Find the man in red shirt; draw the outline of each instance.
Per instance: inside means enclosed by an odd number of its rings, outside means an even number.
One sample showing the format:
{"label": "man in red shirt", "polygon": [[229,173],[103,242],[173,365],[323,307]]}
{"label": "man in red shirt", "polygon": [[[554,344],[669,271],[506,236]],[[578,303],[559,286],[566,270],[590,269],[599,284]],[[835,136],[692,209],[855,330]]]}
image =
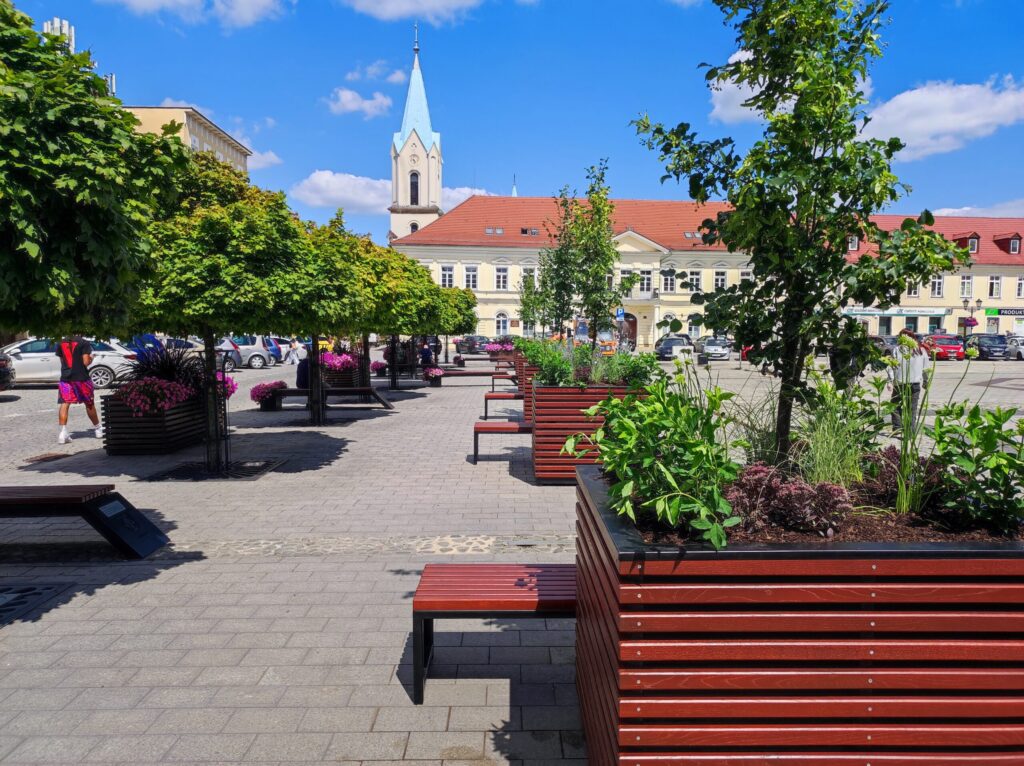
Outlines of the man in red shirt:
{"label": "man in red shirt", "polygon": [[92,354],[93,350],[89,342],[79,336],[65,338],[57,344],[56,355],[61,359],[61,374],[58,397],[60,433],[58,437],[58,443],[63,444],[70,442],[71,438],[67,431],[67,422],[71,403],[80,403],[85,405],[87,414],[93,424],[95,435],[98,439],[104,435],[94,403],[94,392],[88,369],[93,360]]}

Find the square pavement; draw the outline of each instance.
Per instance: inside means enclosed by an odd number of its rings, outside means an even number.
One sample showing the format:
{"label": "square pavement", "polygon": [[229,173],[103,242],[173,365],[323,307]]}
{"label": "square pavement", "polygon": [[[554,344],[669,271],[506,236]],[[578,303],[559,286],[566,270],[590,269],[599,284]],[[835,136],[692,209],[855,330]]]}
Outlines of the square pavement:
{"label": "square pavement", "polygon": [[[0,629],[0,764],[113,763],[290,763],[545,764],[585,762],[574,681],[573,620],[438,621],[435,656],[422,707],[411,705],[411,599],[422,564],[432,561],[573,561],[574,488],[534,485],[529,464],[529,436],[501,436],[484,439],[480,465],[471,466],[472,432],[489,380],[447,380],[441,388],[414,388],[394,396],[396,411],[330,411],[331,424],[318,430],[302,426],[303,409],[260,414],[242,394],[232,401],[233,459],[287,459],[275,472],[255,481],[149,482],[145,478],[180,461],[200,459],[197,448],[166,457],[108,457],[95,445],[82,445],[54,462],[27,463],[17,450],[0,459],[0,484],[112,483],[169,534],[173,545],[143,562],[122,561],[88,526],[73,520],[0,520],[0,584],[57,583],[66,586],[56,597]],[[521,403],[511,403],[507,413],[518,416]]]}

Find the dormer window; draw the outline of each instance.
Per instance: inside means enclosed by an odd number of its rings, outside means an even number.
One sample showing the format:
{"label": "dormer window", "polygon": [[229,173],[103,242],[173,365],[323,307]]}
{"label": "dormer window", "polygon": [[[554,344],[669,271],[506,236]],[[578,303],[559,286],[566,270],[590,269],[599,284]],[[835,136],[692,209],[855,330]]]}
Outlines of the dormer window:
{"label": "dormer window", "polygon": [[411,233],[416,233],[419,229],[419,224],[415,222],[414,222],[410,224],[410,229]]}
{"label": "dormer window", "polygon": [[1009,253],[1015,255],[1020,254],[1021,248],[1021,238],[1010,239],[1009,246]]}
{"label": "dormer window", "polygon": [[847,237],[847,247],[849,252],[854,252],[859,250],[859,237],[855,235]]}
{"label": "dormer window", "polygon": [[968,252],[971,254],[976,254],[978,251],[979,243],[979,239],[976,237],[970,237],[968,240]]}
{"label": "dormer window", "polygon": [[529,229],[524,227],[525,228],[521,228],[521,235],[526,237],[529,233]]}
{"label": "dormer window", "polygon": [[485,235],[493,235],[494,233],[494,228],[492,227],[486,227],[485,230]]}

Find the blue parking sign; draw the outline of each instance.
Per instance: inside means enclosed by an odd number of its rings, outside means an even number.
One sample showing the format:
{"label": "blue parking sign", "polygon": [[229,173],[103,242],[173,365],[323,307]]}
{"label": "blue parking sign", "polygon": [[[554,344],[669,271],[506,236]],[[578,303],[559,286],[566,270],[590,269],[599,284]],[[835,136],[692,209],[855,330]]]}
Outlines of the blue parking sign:
{"label": "blue parking sign", "polygon": [[617,307],[615,317],[617,321],[624,321],[625,316],[625,312],[623,307]]}

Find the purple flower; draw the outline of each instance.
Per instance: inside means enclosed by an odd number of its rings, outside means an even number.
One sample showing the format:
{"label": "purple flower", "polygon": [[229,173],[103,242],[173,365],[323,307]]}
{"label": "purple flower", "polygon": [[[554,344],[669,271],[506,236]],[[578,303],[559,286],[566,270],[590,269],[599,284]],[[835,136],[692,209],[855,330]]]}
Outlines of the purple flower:
{"label": "purple flower", "polygon": [[250,392],[250,397],[253,402],[260,403],[271,398],[273,391],[288,388],[286,381],[279,380],[274,382],[257,384]]}
{"label": "purple flower", "polygon": [[332,352],[323,353],[322,361],[323,367],[329,370],[338,371],[357,369],[359,365],[358,360],[349,354],[335,354]]}

